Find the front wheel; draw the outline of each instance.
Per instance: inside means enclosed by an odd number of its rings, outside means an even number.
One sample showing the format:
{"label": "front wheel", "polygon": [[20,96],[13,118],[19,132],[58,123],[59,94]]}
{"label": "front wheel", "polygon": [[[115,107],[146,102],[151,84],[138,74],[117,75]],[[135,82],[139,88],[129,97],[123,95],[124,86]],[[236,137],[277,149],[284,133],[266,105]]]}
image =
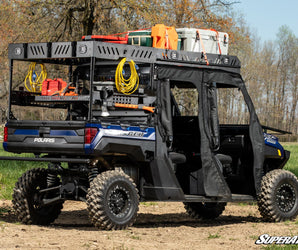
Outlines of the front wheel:
{"label": "front wheel", "polygon": [[298,214],[298,180],[296,176],[292,173],[288,171],[280,169],[276,169],[267,173],[262,179],[260,192],[258,195],[258,204],[260,213],[264,219],[264,220],[273,222],[276,221],[276,222],[295,219]]}
{"label": "front wheel", "polygon": [[101,173],[92,181],[88,190],[87,199],[87,207],[91,221],[97,228],[107,230],[114,230],[124,229],[132,225],[135,221],[138,209],[139,201],[138,190],[137,192],[136,186],[131,178],[122,171],[116,170]]}

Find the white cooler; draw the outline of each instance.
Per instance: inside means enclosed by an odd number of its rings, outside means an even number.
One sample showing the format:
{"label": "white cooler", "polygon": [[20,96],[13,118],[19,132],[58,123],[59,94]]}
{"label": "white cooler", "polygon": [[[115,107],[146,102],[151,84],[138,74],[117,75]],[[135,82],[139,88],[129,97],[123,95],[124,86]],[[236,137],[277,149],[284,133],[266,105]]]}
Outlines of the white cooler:
{"label": "white cooler", "polygon": [[227,55],[228,53],[228,42],[229,38],[227,33],[222,32],[218,32],[214,30],[203,29],[189,28],[179,28],[175,30],[181,37],[181,50],[187,51],[198,52],[203,52],[207,53]]}

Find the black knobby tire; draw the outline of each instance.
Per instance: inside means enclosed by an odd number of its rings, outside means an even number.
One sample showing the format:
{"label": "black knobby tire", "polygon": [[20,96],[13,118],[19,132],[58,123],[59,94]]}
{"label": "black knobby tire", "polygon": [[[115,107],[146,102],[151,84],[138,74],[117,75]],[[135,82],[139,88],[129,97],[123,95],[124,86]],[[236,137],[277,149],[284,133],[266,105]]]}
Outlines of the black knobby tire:
{"label": "black knobby tire", "polygon": [[101,173],[92,181],[88,190],[87,199],[87,208],[89,213],[89,217],[93,225],[100,229],[109,230],[117,230],[124,229],[130,226],[134,223],[138,211],[139,199],[138,191],[132,179],[122,171],[116,170]]}
{"label": "black knobby tire", "polygon": [[280,169],[276,169],[267,173],[262,179],[260,192],[258,195],[258,206],[260,213],[265,221],[274,222],[278,222],[282,221],[295,219],[298,214],[298,179],[294,174],[289,171]]}
{"label": "black knobby tire", "polygon": [[225,209],[226,203],[224,202],[193,202],[189,203],[188,202],[184,203],[187,213],[192,217],[196,219],[214,219],[220,216]]}
{"label": "black knobby tire", "polygon": [[24,173],[18,180],[15,185],[13,192],[13,198],[12,202],[15,213],[20,222],[26,224],[47,225],[53,222],[59,215],[63,207],[63,202],[45,206],[41,206],[41,200],[48,194],[44,193],[40,193],[39,190],[47,188],[47,169],[36,169],[32,169]]}

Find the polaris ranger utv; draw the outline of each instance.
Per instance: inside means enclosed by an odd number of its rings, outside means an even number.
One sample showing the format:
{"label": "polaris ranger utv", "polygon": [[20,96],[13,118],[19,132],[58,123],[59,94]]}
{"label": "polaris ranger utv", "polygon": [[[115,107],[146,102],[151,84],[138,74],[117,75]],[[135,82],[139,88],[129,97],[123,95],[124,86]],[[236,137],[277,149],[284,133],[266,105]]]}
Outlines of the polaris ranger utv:
{"label": "polaris ranger utv", "polygon": [[[294,219],[298,213],[298,178],[288,171],[282,169],[291,155],[279,143],[276,137],[267,133],[267,128],[261,126],[253,105],[240,74],[240,63],[237,57],[233,56],[160,49],[88,40],[73,42],[34,43],[9,44],[10,74],[9,110],[4,132],[3,146],[6,151],[16,153],[32,153],[32,157],[1,157],[1,160],[11,160],[48,162],[48,168],[31,169],[21,176],[14,187],[13,204],[17,217],[22,223],[44,225],[49,224],[57,218],[65,200],[86,201],[91,223],[101,229],[124,229],[134,224],[140,201],[179,201],[184,203],[187,212],[194,217],[204,219],[217,218],[224,210],[227,202],[246,202],[257,201],[260,212],[266,221],[280,221]],[[242,96],[249,114],[247,124],[219,124],[218,113],[218,92],[222,89],[236,89]],[[47,69],[48,77],[39,87],[34,81],[24,87],[17,83],[14,72],[28,67],[29,63],[38,64]],[[184,115],[178,94],[180,90],[190,90],[195,93],[196,113]],[[32,113],[27,120],[16,118],[32,108],[51,109],[51,113],[40,118],[37,113]],[[61,117],[46,119],[59,113]],[[35,79],[40,76],[31,70]]]}

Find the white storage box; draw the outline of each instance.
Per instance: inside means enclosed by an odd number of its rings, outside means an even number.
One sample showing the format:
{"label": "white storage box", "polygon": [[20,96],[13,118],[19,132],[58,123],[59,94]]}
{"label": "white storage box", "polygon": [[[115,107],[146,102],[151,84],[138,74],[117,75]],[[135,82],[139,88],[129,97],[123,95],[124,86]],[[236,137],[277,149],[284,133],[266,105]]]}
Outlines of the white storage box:
{"label": "white storage box", "polygon": [[187,51],[198,52],[203,52],[207,53],[227,55],[228,53],[228,42],[229,38],[227,33],[222,32],[218,32],[214,30],[203,29],[189,28],[176,28],[177,34],[181,36],[181,50]]}

